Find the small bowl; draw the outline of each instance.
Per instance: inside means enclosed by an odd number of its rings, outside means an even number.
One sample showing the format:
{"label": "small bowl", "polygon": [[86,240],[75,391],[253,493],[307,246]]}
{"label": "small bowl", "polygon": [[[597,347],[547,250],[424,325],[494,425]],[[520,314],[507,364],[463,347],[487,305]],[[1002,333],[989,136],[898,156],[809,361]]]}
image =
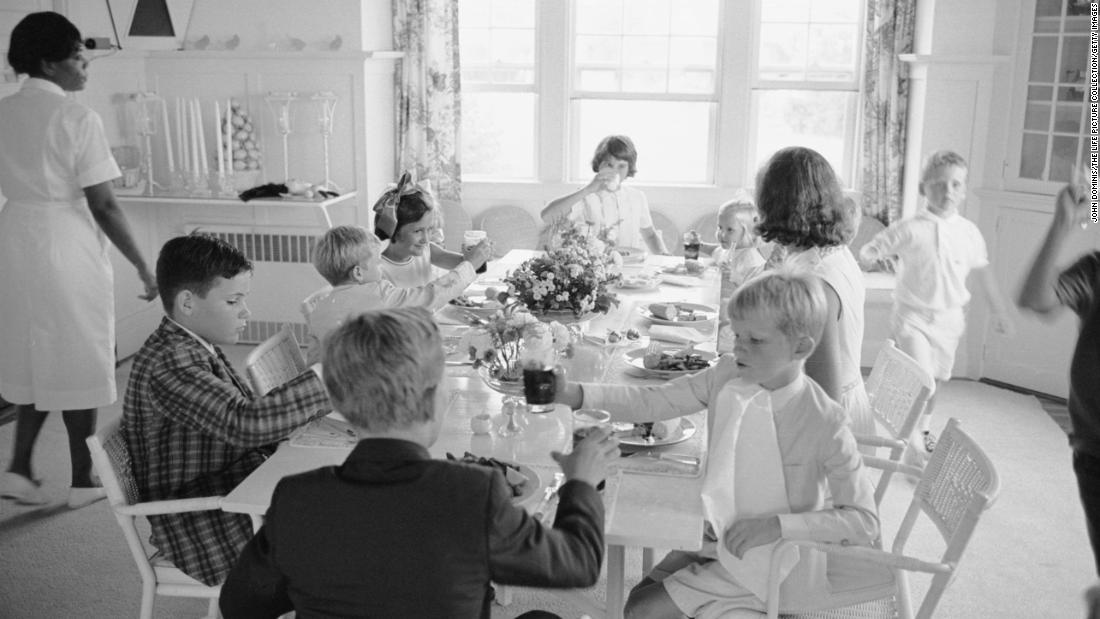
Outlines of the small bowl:
{"label": "small bowl", "polygon": [[474,434],[490,434],[492,427],[492,418],[490,414],[486,413],[482,413],[471,418],[470,423],[470,427]]}

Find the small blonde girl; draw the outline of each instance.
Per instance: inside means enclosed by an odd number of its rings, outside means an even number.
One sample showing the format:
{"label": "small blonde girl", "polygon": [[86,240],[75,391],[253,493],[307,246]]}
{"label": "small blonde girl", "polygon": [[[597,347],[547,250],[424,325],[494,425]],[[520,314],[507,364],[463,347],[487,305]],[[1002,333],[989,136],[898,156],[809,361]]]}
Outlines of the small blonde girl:
{"label": "small blonde girl", "polygon": [[765,253],[767,249],[756,232],[756,226],[759,220],[759,213],[751,198],[747,194],[741,193],[720,206],[718,210],[716,236],[718,243],[703,243],[701,250],[714,258],[716,264],[722,269],[726,279],[738,285],[764,269],[767,257]]}

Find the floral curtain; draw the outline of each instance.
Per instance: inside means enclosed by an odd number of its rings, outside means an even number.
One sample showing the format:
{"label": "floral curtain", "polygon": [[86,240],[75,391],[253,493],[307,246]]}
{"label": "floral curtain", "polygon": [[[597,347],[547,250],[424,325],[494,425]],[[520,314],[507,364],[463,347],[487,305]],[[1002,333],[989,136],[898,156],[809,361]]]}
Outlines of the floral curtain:
{"label": "floral curtain", "polygon": [[913,46],[916,0],[867,0],[864,83],[861,90],[863,101],[862,182],[862,200],[864,215],[875,217],[887,226],[901,217],[902,197],[909,87],[907,66],[899,60],[898,55],[913,52]]}
{"label": "floral curtain", "polygon": [[396,157],[398,170],[415,170],[417,179],[429,179],[440,200],[457,201],[461,199],[461,175],[459,159],[459,139],[461,122],[458,35],[458,0],[393,0],[395,49],[406,52],[396,79],[397,150]]}

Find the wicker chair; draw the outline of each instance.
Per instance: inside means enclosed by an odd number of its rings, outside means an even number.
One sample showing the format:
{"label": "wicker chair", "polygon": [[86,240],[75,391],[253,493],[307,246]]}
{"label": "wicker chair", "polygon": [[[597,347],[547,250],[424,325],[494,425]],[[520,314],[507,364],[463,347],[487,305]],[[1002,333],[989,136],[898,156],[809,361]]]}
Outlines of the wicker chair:
{"label": "wicker chair", "polygon": [[[995,502],[1000,490],[999,478],[988,456],[960,426],[957,419],[952,418],[948,422],[915,490],[890,552],[872,548],[799,540],[781,540],[773,552],[773,559],[791,547],[815,549],[832,555],[848,557],[893,569],[895,577],[895,595],[851,606],[795,615],[782,614],[786,618],[812,619],[852,617],[873,618],[929,619],[957,572],[960,560],[983,513]],[[905,555],[905,547],[918,519],[923,514],[933,526],[926,529],[938,531],[944,540],[945,550],[940,558],[932,561]],[[933,574],[917,613],[913,614],[907,572],[920,572]],[[778,561],[773,561],[769,582],[767,618],[778,618],[779,596]],[[866,458],[876,466],[890,466],[900,471],[917,472],[911,467],[877,458]]]}
{"label": "wicker chair", "polygon": [[245,361],[246,370],[254,391],[259,395],[263,395],[274,388],[301,374],[307,367],[301,348],[289,325],[284,325],[280,332],[264,341],[249,353]]}
{"label": "wicker chair", "polygon": [[689,229],[693,229],[698,232],[703,242],[717,244],[717,223],[716,214],[712,213],[699,217],[692,225]]}
{"label": "wicker chair", "polygon": [[443,217],[444,248],[460,253],[463,239],[463,232],[472,229],[472,222],[470,216],[460,202],[452,200],[446,200],[440,199],[440,207]]}
{"label": "wicker chair", "polygon": [[527,211],[519,207],[511,206],[496,206],[487,210],[478,217],[474,226],[478,229],[485,230],[493,244],[495,257],[501,257],[512,249],[536,249],[539,245],[539,226],[534,217]]}
{"label": "wicker chair", "polygon": [[128,546],[140,572],[142,583],[141,619],[150,619],[153,615],[153,608],[156,595],[183,597],[210,598],[208,617],[218,617],[217,605],[221,587],[206,585],[188,576],[156,552],[150,555],[143,545],[136,525],[137,517],[156,515],[213,510],[220,510],[221,497],[216,496],[173,500],[142,502],[132,473],[130,456],[126,442],[119,428],[119,421],[115,420],[87,439],[93,463],[105,490],[112,510],[122,530]]}
{"label": "wicker chair", "polygon": [[683,239],[679,229],[672,221],[672,220],[662,213],[655,211],[651,211],[651,215],[654,227],[658,232],[663,240],[671,255],[683,255]]}
{"label": "wicker chair", "polygon": [[[900,461],[909,439],[935,388],[935,379],[911,357],[898,349],[893,341],[888,339],[878,354],[866,384],[868,398],[876,421],[887,432],[887,436],[875,436],[857,435],[856,440],[863,446],[890,448],[889,460]],[[876,486],[875,503],[880,505],[894,470],[885,467]]]}

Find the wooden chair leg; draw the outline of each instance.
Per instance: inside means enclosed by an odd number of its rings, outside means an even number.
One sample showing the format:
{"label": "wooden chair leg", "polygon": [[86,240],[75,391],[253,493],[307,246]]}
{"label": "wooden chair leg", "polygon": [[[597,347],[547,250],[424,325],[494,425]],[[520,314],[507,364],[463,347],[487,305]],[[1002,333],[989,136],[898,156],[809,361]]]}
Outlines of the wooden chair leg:
{"label": "wooden chair leg", "polygon": [[646,547],[642,549],[642,559],[641,570],[643,579],[653,569],[655,552],[653,548]]}

